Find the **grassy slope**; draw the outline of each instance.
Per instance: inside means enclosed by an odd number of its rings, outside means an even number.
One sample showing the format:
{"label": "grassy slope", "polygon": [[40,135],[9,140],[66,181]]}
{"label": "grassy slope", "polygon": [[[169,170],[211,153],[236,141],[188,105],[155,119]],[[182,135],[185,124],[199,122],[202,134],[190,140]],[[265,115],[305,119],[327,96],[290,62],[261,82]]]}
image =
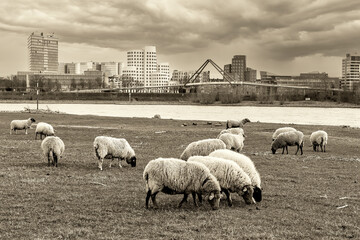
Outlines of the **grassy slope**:
{"label": "grassy slope", "polygon": [[[145,187],[142,177],[143,169],[149,160],[159,157],[178,157],[188,143],[196,140],[215,137],[223,127],[214,127],[198,120],[195,127],[190,120],[185,128],[180,125],[185,121],[149,119],[39,114],[11,113],[1,113],[0,130],[0,205],[0,239],[193,239],[197,238],[217,239],[257,239],[329,238],[333,239],[360,238],[359,218],[360,204],[359,177],[360,129],[322,126],[293,125],[305,133],[305,146],[304,155],[294,156],[295,147],[289,147],[289,155],[271,154],[270,149],[272,132],[283,124],[248,123],[245,127],[247,137],[243,151],[253,159],[262,177],[262,184],[264,191],[263,201],[258,205],[246,206],[239,196],[233,195],[234,206],[229,208],[224,200],[219,211],[212,211],[207,203],[198,208],[193,207],[191,200],[180,209],[176,207],[183,196],[158,194],[159,210],[145,210]],[[59,168],[47,167],[47,162],[40,152],[40,140],[34,141],[34,128],[26,135],[22,132],[17,135],[9,135],[9,124],[12,119],[25,119],[31,116],[38,121],[44,121],[52,124],[66,145],[65,155],[59,162]],[[126,138],[133,147],[137,155],[138,163],[136,168],[131,168],[126,164],[121,170],[114,164],[112,169],[107,168],[109,161],[104,162],[104,172],[98,171],[92,145],[93,139],[99,135],[109,135]],[[330,139],[326,153],[314,153],[309,145],[309,135],[318,128],[327,131]],[[336,207],[349,205],[341,210]]]}

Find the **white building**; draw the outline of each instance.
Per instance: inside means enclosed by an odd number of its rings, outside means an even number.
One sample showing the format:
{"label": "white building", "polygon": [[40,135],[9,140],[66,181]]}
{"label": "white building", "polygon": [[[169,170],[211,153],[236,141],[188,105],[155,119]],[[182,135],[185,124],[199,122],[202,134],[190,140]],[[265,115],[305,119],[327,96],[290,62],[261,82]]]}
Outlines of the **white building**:
{"label": "white building", "polygon": [[342,89],[353,90],[355,86],[360,84],[360,55],[356,55],[346,54],[346,59],[345,57],[342,61],[342,77],[340,85]]}

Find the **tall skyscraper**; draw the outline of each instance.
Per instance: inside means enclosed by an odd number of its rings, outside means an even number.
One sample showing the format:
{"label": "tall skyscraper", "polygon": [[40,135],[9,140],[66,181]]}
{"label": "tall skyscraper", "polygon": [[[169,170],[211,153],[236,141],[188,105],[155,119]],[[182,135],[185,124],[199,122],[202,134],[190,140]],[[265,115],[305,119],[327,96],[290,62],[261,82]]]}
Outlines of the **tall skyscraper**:
{"label": "tall skyscraper", "polygon": [[340,84],[342,89],[351,90],[353,90],[355,86],[360,84],[360,55],[356,55],[346,54],[346,56],[342,61],[342,75],[341,84]]}
{"label": "tall skyscraper", "polygon": [[49,34],[39,33],[32,32],[28,38],[29,61],[29,65],[30,71],[54,72],[58,72],[58,38],[55,37],[53,33]]}
{"label": "tall skyscraper", "polygon": [[232,59],[231,70],[231,74],[232,72],[235,81],[245,81],[246,62],[246,56],[244,55],[235,55]]}

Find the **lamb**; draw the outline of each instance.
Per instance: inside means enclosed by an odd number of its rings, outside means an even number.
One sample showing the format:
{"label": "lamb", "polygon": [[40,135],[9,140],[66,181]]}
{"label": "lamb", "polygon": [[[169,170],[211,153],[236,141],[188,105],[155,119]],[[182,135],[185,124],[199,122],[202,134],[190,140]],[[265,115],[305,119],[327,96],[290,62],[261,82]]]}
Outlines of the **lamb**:
{"label": "lamb", "polygon": [[279,128],[273,133],[272,137],[272,141],[274,141],[280,133],[291,131],[296,131],[296,129],[292,127],[281,127],[283,128]]}
{"label": "lamb", "polygon": [[219,139],[223,141],[225,143],[226,147],[226,149],[229,149],[238,152],[240,152],[244,146],[244,137],[241,135],[234,134],[228,133],[224,133],[219,136]]}
{"label": "lamb", "polygon": [[241,135],[245,138],[246,136],[244,132],[243,128],[228,128],[230,129],[225,129],[221,131],[217,137],[218,138],[219,138],[221,134],[228,133],[234,134]]}
{"label": "lamb", "polygon": [[131,165],[132,167],[136,167],[136,157],[134,151],[126,139],[122,138],[117,138],[105,136],[99,136],[94,139],[93,145],[95,150],[95,153],[98,159],[98,166],[100,170],[103,170],[102,166],[104,158],[109,158],[111,159],[109,167],[111,168],[112,162],[114,158],[118,158],[119,166],[122,169],[121,160],[125,159],[127,163]]}
{"label": "lamb", "polygon": [[303,154],[303,150],[302,150],[304,143],[303,138],[304,134],[300,131],[288,131],[290,132],[286,132],[279,134],[277,138],[272,142],[271,149],[273,154],[275,154],[276,150],[279,148],[283,148],[283,150],[282,154],[284,154],[284,150],[286,149],[288,155],[288,146],[297,146],[297,150],[295,154],[296,156],[300,147],[301,155]]}
{"label": "lamb", "polygon": [[248,122],[252,122],[247,118],[242,119],[241,121],[237,120],[227,120],[226,126],[227,130],[229,128],[235,128],[239,127],[241,128]]}
{"label": "lamb", "polygon": [[35,141],[37,138],[38,133],[40,135],[40,139],[42,139],[43,135],[46,137],[49,136],[53,136],[55,135],[53,127],[49,124],[44,122],[39,122],[36,127],[35,134]]}
{"label": "lamb", "polygon": [[238,195],[244,199],[246,204],[250,204],[255,203],[253,196],[253,189],[250,177],[246,174],[242,168],[238,166],[235,162],[221,158],[206,156],[193,156],[188,159],[188,162],[198,162],[204,164],[216,178],[219,182],[221,189],[227,196],[228,206],[232,206],[232,202],[231,195],[232,192],[238,193]]}
{"label": "lamb", "polygon": [[61,158],[64,152],[65,148],[64,142],[58,137],[54,136],[49,136],[44,139],[41,144],[41,148],[45,157],[47,157],[48,161],[48,166],[50,166],[50,161],[52,158],[52,164],[56,166],[57,168],[58,164],[58,159]]}
{"label": "lamb", "polygon": [[16,130],[21,130],[25,129],[25,134],[29,134],[27,133],[27,129],[31,127],[32,123],[36,121],[35,120],[34,118],[29,118],[25,120],[15,120],[11,121],[10,126],[10,136],[12,133],[12,131],[14,131],[16,135]]}
{"label": "lamb", "polygon": [[192,194],[195,206],[197,206],[196,199],[196,194],[205,194],[213,210],[217,210],[219,208],[220,196],[220,191],[221,189],[219,183],[215,177],[211,174],[209,169],[203,164],[195,162],[188,162],[174,158],[159,158],[151,161],[146,165],[143,174],[143,179],[145,180],[147,193],[146,198],[146,208],[149,208],[149,200],[151,196],[154,208],[158,208],[156,197],[157,193],[161,191],[167,194],[184,194],[183,200],[179,203],[179,207],[181,207],[183,203],[187,201],[187,198],[190,193]]}
{"label": "lamb", "polygon": [[201,156],[206,156],[216,149],[226,149],[226,145],[225,144],[222,140],[218,139],[205,139],[197,141],[196,141],[189,144],[185,149],[181,155],[180,158],[186,161],[189,157],[198,155]]}
{"label": "lamb", "polygon": [[319,131],[313,132],[310,137],[310,142],[312,143],[313,149],[315,152],[319,150],[319,145],[321,149],[321,152],[326,152],[325,147],[327,143],[328,138],[328,134],[324,131],[320,130]]}
{"label": "lamb", "polygon": [[262,199],[262,195],[261,180],[260,175],[255,166],[252,160],[248,157],[240,153],[237,153],[233,151],[225,149],[225,150],[221,149],[215,151],[209,154],[211,155],[208,156],[231,160],[238,164],[244,171],[250,177],[252,186],[253,186],[254,190],[253,198],[254,198],[256,202],[260,202]]}

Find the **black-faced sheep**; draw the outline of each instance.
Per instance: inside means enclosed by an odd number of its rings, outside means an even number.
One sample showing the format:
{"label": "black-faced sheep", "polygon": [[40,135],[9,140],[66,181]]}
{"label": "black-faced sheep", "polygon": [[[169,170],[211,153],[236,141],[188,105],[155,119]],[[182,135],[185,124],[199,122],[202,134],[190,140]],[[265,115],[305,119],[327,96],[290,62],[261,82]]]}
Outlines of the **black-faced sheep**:
{"label": "black-faced sheep", "polygon": [[278,137],[272,142],[271,149],[273,154],[275,154],[277,149],[282,148],[283,150],[282,154],[283,154],[285,149],[288,155],[288,146],[297,146],[297,150],[295,154],[296,156],[296,153],[297,155],[299,148],[302,156],[303,152],[303,146],[304,144],[303,139],[304,135],[302,132],[298,131],[287,131],[289,132],[284,132],[278,135]]}
{"label": "black-faced sheep", "polygon": [[204,164],[193,162],[187,162],[179,159],[171,158],[160,158],[150,161],[146,166],[143,173],[143,178],[146,184],[146,208],[149,208],[149,200],[151,196],[154,208],[158,208],[156,197],[157,193],[162,192],[169,194],[185,194],[179,205],[180,208],[183,203],[187,201],[188,194],[192,194],[195,206],[197,206],[196,199],[196,194],[202,194],[206,196],[213,210],[219,209],[220,195],[220,185],[216,178],[211,174],[209,169]]}
{"label": "black-faced sheep", "polygon": [[183,152],[180,157],[181,159],[186,160],[190,157],[193,156],[205,156],[209,155],[212,151],[219,149],[226,149],[226,145],[225,144],[222,140],[218,139],[204,139],[202,140],[196,141],[191,143],[187,146]]}
{"label": "black-faced sheep", "polygon": [[40,139],[44,138],[43,137],[43,136],[47,137],[48,136],[54,136],[55,134],[53,127],[49,124],[44,122],[39,122],[36,127],[35,134],[35,141],[37,138],[38,134],[40,135]]}
{"label": "black-faced sheep", "polygon": [[11,135],[13,130],[15,133],[15,134],[17,133],[16,130],[25,130],[25,134],[28,134],[27,131],[31,126],[34,121],[35,123],[35,119],[33,118],[28,118],[30,119],[22,120],[15,120],[11,121],[10,126],[10,133]]}
{"label": "black-faced sheep", "polygon": [[54,136],[49,136],[44,139],[41,144],[41,148],[45,157],[47,157],[48,161],[48,166],[50,166],[50,160],[52,160],[52,164],[56,166],[57,168],[58,164],[58,158],[59,160],[62,156],[64,152],[65,148],[64,142],[58,137]]}
{"label": "black-faced sheep", "polygon": [[312,143],[313,149],[314,151],[318,151],[320,145],[321,151],[322,152],[326,152],[325,146],[327,145],[328,135],[325,131],[319,130],[320,131],[313,132],[310,137],[310,142]]}
{"label": "black-faced sheep", "polygon": [[134,167],[136,166],[136,157],[134,151],[129,144],[126,139],[122,138],[117,138],[105,136],[99,136],[95,138],[93,145],[95,150],[95,153],[98,159],[98,168],[103,171],[102,166],[104,158],[111,159],[109,166],[110,168],[114,158],[118,158],[119,167],[121,168],[121,160],[125,159],[127,163]]}
{"label": "black-faced sheep", "polygon": [[226,125],[227,130],[229,128],[238,128],[238,127],[242,128],[246,123],[251,122],[248,118],[245,118],[240,121],[238,120],[227,120]]}

